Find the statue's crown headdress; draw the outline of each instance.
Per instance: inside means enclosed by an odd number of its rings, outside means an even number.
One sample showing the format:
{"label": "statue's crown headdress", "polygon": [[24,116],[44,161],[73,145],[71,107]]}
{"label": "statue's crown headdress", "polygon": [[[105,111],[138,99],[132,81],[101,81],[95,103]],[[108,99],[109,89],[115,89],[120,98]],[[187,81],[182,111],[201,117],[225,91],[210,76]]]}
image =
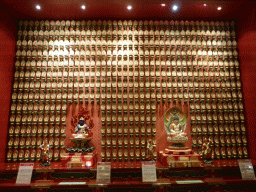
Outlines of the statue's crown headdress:
{"label": "statue's crown headdress", "polygon": [[81,116],[79,120],[86,120],[82,117]]}

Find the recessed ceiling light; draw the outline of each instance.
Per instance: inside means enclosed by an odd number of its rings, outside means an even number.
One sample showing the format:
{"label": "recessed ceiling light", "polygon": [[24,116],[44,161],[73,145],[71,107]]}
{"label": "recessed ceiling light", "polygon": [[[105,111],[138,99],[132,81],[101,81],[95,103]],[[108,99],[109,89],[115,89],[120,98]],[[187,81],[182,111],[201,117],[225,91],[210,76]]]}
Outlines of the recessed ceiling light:
{"label": "recessed ceiling light", "polygon": [[132,6],[128,5],[130,6],[127,6],[127,9],[130,10],[132,9]]}
{"label": "recessed ceiling light", "polygon": [[84,11],[86,7],[85,6],[85,5],[82,5],[81,7]]}
{"label": "recessed ceiling light", "polygon": [[204,4],[204,6],[207,6],[207,4]]}
{"label": "recessed ceiling light", "polygon": [[220,10],[223,8],[219,7],[216,9]]}
{"label": "recessed ceiling light", "polygon": [[178,7],[177,5],[174,5],[172,9],[175,11],[179,8]]}
{"label": "recessed ceiling light", "polygon": [[40,10],[41,8],[41,6],[40,5],[36,5],[36,9]]}
{"label": "recessed ceiling light", "polygon": [[161,6],[164,6],[162,7],[167,6],[165,4],[161,4]]}

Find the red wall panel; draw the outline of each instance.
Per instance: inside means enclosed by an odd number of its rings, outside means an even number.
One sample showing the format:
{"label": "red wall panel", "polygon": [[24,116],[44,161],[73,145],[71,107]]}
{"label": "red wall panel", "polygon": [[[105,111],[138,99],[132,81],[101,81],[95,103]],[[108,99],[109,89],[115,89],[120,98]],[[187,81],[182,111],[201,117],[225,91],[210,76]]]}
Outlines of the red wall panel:
{"label": "red wall panel", "polygon": [[10,17],[7,11],[5,11],[3,7],[0,7],[1,16],[0,19],[0,83],[0,139],[0,163],[3,163],[5,161],[8,131],[9,116],[10,108],[10,102],[13,80],[13,79],[15,56],[16,35],[17,33],[15,25],[15,21]]}
{"label": "red wall panel", "polygon": [[247,128],[248,146],[249,154],[251,159],[256,159],[256,144],[255,140],[256,132],[256,76],[256,15],[255,2],[250,3],[245,6],[243,10],[247,10],[239,18],[237,22],[237,34],[238,50],[240,63],[241,79],[244,99],[244,103],[246,123]]}

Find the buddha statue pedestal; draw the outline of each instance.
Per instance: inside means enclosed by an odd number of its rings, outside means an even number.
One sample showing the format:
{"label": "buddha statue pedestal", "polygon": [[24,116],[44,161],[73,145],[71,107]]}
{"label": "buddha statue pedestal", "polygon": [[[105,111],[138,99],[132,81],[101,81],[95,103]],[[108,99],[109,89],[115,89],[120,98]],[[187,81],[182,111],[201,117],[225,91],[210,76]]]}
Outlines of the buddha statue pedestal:
{"label": "buddha statue pedestal", "polygon": [[74,142],[74,147],[68,148],[67,151],[69,153],[92,153],[90,152],[94,151],[94,147],[90,147],[88,144],[92,139],[92,137],[88,137],[87,135],[79,134],[73,134],[73,137],[71,138],[70,139],[73,144]]}
{"label": "buddha statue pedestal", "polygon": [[200,155],[196,154],[193,154],[193,153],[192,149],[170,149],[168,148],[163,151],[160,151],[158,155],[159,160],[164,166],[175,167],[199,167],[201,163],[200,159]]}
{"label": "buddha statue pedestal", "polygon": [[88,144],[92,139],[92,137],[86,137],[86,135],[78,134],[73,134],[73,138],[70,138],[70,139],[75,145],[75,146],[68,149],[67,150],[68,153],[62,155],[61,158],[61,159],[63,166],[74,167],[82,167],[86,166],[88,167],[93,166],[96,161],[97,157],[96,153],[92,152],[94,151],[94,147],[89,147]]}
{"label": "buddha statue pedestal", "polygon": [[170,136],[166,139],[172,144],[163,151],[160,151],[158,155],[159,159],[159,160],[163,165],[171,167],[196,167],[200,166],[201,162],[199,159],[200,159],[200,155],[196,154],[193,154],[193,151],[184,145],[188,140],[188,139],[185,133],[170,137]]}
{"label": "buddha statue pedestal", "polygon": [[97,153],[93,152],[94,153],[89,153],[85,154],[81,153],[63,153],[61,156],[61,162],[63,167],[67,166],[68,167],[72,168],[77,167],[90,167],[94,165],[97,161]]}

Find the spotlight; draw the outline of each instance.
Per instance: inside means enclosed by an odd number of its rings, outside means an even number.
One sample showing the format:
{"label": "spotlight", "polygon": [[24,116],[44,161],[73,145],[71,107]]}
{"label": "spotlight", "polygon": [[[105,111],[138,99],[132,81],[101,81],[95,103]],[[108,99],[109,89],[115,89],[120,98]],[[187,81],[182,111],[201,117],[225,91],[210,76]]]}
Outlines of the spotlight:
{"label": "spotlight", "polygon": [[223,8],[219,7],[216,9],[220,10]]}
{"label": "spotlight", "polygon": [[127,6],[127,9],[130,10],[132,9],[132,6],[128,5],[130,6]]}
{"label": "spotlight", "polygon": [[204,4],[204,6],[207,6],[207,4]]}
{"label": "spotlight", "polygon": [[179,8],[178,7],[177,5],[174,5],[172,9],[175,11]]}
{"label": "spotlight", "polygon": [[87,161],[86,164],[87,167],[90,167],[92,165],[91,161]]}
{"label": "spotlight", "polygon": [[161,4],[161,6],[164,6],[162,7],[167,6],[165,4]]}
{"label": "spotlight", "polygon": [[82,5],[81,7],[84,11],[86,7],[85,6],[85,5]]}
{"label": "spotlight", "polygon": [[41,8],[41,6],[40,5],[36,5],[36,9],[40,10]]}

